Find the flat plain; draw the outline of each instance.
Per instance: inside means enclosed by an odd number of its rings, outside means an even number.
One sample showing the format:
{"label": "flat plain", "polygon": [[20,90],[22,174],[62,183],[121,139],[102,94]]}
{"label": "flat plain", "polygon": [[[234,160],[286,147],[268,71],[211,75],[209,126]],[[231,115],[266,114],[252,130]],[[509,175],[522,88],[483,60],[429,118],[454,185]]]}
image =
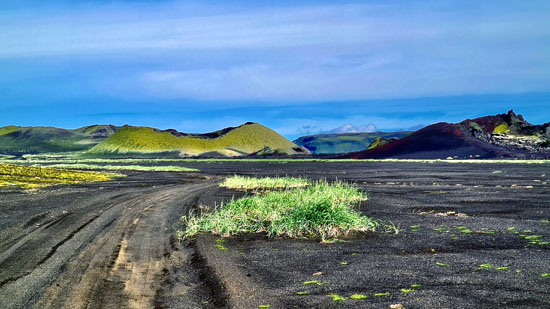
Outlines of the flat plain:
{"label": "flat plain", "polygon": [[[29,191],[5,190],[0,193],[0,298],[5,308],[35,307],[96,308],[224,308],[385,308],[400,304],[405,308],[550,308],[550,164],[481,163],[477,164],[398,162],[189,161],[164,163],[197,169],[201,172],[159,172],[125,171],[126,177],[107,182],[56,186]],[[360,210],[369,217],[389,222],[398,227],[398,233],[375,232],[345,238],[333,243],[323,243],[315,239],[268,238],[260,234],[225,238],[207,234],[182,242],[177,239],[177,231],[182,228],[180,218],[193,209],[218,205],[223,201],[241,197],[244,193],[219,187],[218,183],[227,176],[235,174],[253,176],[291,176],[352,182],[368,194],[369,199],[361,204]]]}

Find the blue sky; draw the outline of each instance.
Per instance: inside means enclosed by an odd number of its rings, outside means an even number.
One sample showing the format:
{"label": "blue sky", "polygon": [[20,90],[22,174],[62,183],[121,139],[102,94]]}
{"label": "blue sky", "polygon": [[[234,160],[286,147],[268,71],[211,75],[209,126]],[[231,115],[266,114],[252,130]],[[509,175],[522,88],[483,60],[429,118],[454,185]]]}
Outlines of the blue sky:
{"label": "blue sky", "polygon": [[39,1],[0,2],[0,125],[48,125],[72,128],[94,123],[133,124],[176,129],[188,132],[206,132],[251,121],[260,122],[291,138],[304,134],[327,132],[346,124],[358,127],[373,123],[379,130],[395,130],[442,121],[454,122],[513,109],[534,123],[550,122],[550,1],[425,1],[199,1]]}

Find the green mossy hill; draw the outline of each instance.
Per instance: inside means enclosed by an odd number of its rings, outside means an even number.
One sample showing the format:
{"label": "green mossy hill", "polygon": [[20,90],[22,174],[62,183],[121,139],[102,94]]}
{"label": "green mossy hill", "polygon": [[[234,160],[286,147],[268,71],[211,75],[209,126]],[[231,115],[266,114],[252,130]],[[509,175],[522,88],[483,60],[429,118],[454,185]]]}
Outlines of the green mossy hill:
{"label": "green mossy hill", "polygon": [[367,149],[373,149],[384,145],[396,140],[395,138],[389,138],[378,137],[369,145]]}
{"label": "green mossy hill", "polygon": [[304,136],[299,138],[294,141],[297,145],[307,148],[310,151],[315,154],[347,153],[361,151],[366,149],[378,138],[390,139],[394,138],[398,139],[406,136],[412,132],[402,131],[400,132],[376,132],[354,133],[323,134]]}
{"label": "green mossy hill", "polygon": [[277,153],[294,154],[299,152],[297,145],[291,142],[271,129],[256,123],[248,123],[235,128],[230,128],[210,133],[193,135],[176,132],[172,130],[162,131],[146,127],[140,127],[124,126],[109,138],[88,151],[89,154],[106,154],[159,153],[178,152],[183,156],[197,156],[215,153],[219,156],[238,156],[247,155],[269,148],[277,151]]}
{"label": "green mossy hill", "polygon": [[30,154],[54,152],[61,152],[84,151],[89,149],[101,142],[114,133],[118,127],[107,125],[97,125],[73,130],[51,127],[26,127],[10,126],[0,127],[0,153],[7,154]]}

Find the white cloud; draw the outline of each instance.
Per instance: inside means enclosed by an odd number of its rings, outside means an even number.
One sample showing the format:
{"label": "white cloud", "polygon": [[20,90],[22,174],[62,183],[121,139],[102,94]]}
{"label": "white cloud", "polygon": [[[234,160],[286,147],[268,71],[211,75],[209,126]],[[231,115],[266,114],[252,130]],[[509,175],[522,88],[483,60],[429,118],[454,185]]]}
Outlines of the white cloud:
{"label": "white cloud", "polygon": [[95,68],[83,73],[94,77],[83,90],[118,97],[142,97],[154,99],[185,99],[215,101],[292,102],[455,95],[461,94],[512,93],[532,91],[550,91],[550,46],[547,39],[550,34],[550,20],[544,10],[537,9],[537,4],[503,6],[498,2],[487,4],[442,5],[437,2],[422,2],[412,5],[380,1],[384,5],[346,4],[266,7],[260,8],[220,8],[178,3],[137,5],[122,4],[54,11],[42,15],[40,11],[23,13],[0,12],[0,60],[7,61],[18,58],[56,58],[60,61],[97,61],[99,67],[122,66],[121,70],[114,69],[95,76]]}

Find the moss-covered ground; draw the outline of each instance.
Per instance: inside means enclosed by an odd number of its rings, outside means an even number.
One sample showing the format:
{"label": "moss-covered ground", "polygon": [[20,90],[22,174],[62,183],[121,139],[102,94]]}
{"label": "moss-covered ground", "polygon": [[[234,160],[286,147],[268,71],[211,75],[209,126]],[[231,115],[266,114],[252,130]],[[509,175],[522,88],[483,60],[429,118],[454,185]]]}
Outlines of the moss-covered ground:
{"label": "moss-covered ground", "polygon": [[10,164],[4,164],[0,163],[0,187],[16,187],[25,189],[43,187],[60,184],[74,184],[87,182],[108,181],[116,177],[121,177],[124,176],[120,174],[77,171],[73,171],[60,169],[39,167],[22,166]]}

